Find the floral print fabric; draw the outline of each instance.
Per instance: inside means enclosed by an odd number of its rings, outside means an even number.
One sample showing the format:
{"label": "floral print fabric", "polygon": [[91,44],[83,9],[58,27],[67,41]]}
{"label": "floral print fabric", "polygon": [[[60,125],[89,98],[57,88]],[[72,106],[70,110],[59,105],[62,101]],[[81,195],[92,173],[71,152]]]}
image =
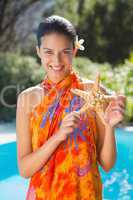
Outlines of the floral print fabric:
{"label": "floral print fabric", "polygon": [[[89,111],[86,113],[81,115],[80,121],[77,128],[71,133],[65,141],[61,143],[52,155],[44,166],[32,176],[30,182],[27,194],[26,200],[102,200],[102,184],[98,167],[97,163],[96,144],[96,131],[95,114],[93,111]],[[53,84],[48,78],[45,78],[41,85],[49,92],[44,97],[41,103],[35,107],[31,113],[30,120],[30,131],[32,139],[32,145],[33,151],[44,145],[48,138],[57,132],[62,122],[62,119],[69,113],[73,111],[78,111],[84,103],[82,99],[78,96],[74,96],[71,92],[71,88],[76,88],[83,89],[83,83],[73,71],[72,73],[63,80],[57,84]]]}

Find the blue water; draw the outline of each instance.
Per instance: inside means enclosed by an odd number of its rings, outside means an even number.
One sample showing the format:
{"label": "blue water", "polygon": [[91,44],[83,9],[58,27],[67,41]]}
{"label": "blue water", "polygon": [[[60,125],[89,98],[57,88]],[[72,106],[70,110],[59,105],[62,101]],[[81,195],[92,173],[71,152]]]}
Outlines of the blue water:
{"label": "blue water", "polygon": [[[103,192],[104,200],[133,200],[133,133],[125,131],[121,129],[117,129],[116,133],[117,149],[117,161],[113,169],[108,173],[106,173],[100,168],[104,188]],[[25,179],[19,176],[17,164],[16,151],[16,142],[11,142],[11,143],[0,145],[0,200],[23,200],[25,199],[25,195],[27,191],[29,180],[30,179]]]}
{"label": "blue water", "polygon": [[121,129],[117,129],[116,139],[117,145],[117,161],[113,169],[108,173],[103,172],[103,170],[101,170],[103,183],[104,183],[104,192],[103,190],[104,198],[107,200],[133,200],[133,132],[128,132]]}
{"label": "blue water", "polygon": [[17,165],[16,148],[16,142],[12,142],[6,144],[0,145],[0,200],[24,200],[28,185],[29,180],[21,177],[20,178]]}

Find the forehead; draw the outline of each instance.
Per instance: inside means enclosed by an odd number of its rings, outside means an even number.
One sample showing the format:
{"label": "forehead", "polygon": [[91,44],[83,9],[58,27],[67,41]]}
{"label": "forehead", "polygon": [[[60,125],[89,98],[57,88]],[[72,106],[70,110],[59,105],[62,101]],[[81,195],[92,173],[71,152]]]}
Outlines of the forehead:
{"label": "forehead", "polygon": [[64,48],[72,48],[73,46],[72,41],[66,36],[62,34],[56,33],[52,33],[44,35],[41,39],[41,44],[43,47],[50,48],[57,47],[61,48],[59,47]]}

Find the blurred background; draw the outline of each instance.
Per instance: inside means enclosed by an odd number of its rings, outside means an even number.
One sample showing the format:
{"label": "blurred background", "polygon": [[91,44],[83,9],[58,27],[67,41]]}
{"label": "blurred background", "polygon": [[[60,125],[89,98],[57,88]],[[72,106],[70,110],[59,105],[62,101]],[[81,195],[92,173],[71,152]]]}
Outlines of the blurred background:
{"label": "blurred background", "polygon": [[[106,174],[100,168],[104,184],[104,200],[128,200],[133,199],[133,177],[131,169],[133,164],[133,149],[132,145],[133,137],[133,0],[18,0],[0,0],[0,199],[5,200],[12,199],[23,200],[27,189],[28,181],[20,177],[18,173],[16,154],[16,132],[15,128],[16,104],[18,94],[26,88],[40,83],[44,76],[44,71],[36,54],[36,31],[40,22],[46,17],[53,14],[59,15],[65,17],[73,23],[76,28],[79,38],[84,38],[85,51],[79,52],[74,60],[73,65],[74,69],[83,77],[89,79],[94,80],[98,70],[101,74],[101,81],[110,90],[126,95],[127,99],[126,104],[126,112],[124,122],[116,129],[116,133],[118,153],[118,160],[114,168],[110,173]],[[18,190],[18,194],[13,192]],[[7,194],[6,190],[10,191]]]}

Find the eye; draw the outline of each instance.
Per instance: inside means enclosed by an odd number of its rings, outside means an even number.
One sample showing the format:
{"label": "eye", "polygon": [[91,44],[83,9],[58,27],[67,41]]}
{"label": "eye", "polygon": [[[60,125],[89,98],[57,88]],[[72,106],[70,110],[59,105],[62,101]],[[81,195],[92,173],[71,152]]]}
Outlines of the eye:
{"label": "eye", "polygon": [[52,55],[54,53],[50,50],[44,50],[44,53],[48,55]]}
{"label": "eye", "polygon": [[70,50],[64,50],[63,53],[69,55],[73,52]]}

